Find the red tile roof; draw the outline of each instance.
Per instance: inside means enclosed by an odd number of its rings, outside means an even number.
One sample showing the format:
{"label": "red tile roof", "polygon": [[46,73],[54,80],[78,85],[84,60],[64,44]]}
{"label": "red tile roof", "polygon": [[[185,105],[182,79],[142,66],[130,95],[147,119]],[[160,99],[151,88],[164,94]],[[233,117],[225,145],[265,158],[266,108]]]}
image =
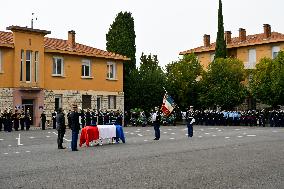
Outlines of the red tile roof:
{"label": "red tile roof", "polygon": [[[128,60],[130,59],[125,56],[121,55],[115,53],[102,50],[88,46],[77,43],[75,45],[72,49],[68,44],[67,40],[44,37],[44,46],[46,51],[49,52],[54,52],[58,51],[60,53],[73,54],[90,56],[106,58],[112,59],[123,60]],[[6,32],[0,31],[0,46],[9,46],[13,47],[14,43],[13,42],[13,33],[11,32]]]}
{"label": "red tile roof", "polygon": [[[246,40],[244,41],[240,41],[239,37],[232,38],[230,44],[226,44],[228,49],[232,48],[236,48],[241,47],[258,45],[270,43],[280,42],[284,42],[284,34],[276,32],[272,32],[270,38],[266,38],[263,33],[261,34],[250,35],[246,36]],[[216,43],[211,43],[209,47],[206,47],[202,46],[188,50],[181,52],[178,54],[183,55],[193,53],[198,53],[202,52],[215,51],[215,49]]]}

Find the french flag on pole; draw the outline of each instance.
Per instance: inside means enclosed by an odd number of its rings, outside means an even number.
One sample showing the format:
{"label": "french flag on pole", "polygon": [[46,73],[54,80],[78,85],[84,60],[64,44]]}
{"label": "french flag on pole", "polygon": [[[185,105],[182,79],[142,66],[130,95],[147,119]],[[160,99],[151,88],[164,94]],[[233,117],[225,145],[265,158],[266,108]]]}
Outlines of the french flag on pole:
{"label": "french flag on pole", "polygon": [[170,96],[166,93],[164,96],[162,105],[161,109],[163,113],[167,116],[169,116],[174,109],[175,108],[175,104],[174,101],[171,96]]}

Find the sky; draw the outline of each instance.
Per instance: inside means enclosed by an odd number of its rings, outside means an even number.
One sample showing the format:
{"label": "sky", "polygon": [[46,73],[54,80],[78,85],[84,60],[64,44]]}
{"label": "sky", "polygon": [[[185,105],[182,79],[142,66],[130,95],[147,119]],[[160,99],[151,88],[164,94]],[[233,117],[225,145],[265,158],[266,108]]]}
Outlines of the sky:
{"label": "sky", "polygon": [[[68,30],[75,30],[76,34],[76,42],[104,50],[106,49],[106,35],[117,14],[121,11],[131,12],[134,19],[136,38],[136,52],[137,66],[139,66],[139,60],[142,53],[156,55],[158,56],[159,64],[163,67],[169,63],[179,60],[179,52],[197,47],[203,45],[203,35],[207,34],[211,35],[211,42],[215,42],[216,38],[218,17],[218,0],[127,0],[50,0],[46,1],[38,0],[11,0],[1,2],[0,17],[0,31],[6,31],[6,27],[11,25],[26,26],[30,27],[31,23],[32,13],[35,13],[34,17],[38,18],[34,22],[34,28],[48,30],[52,32],[47,37],[66,39]],[[284,34],[283,14],[284,0],[223,0],[223,7],[224,25],[225,31],[232,31],[232,37],[238,37],[238,28],[245,28],[248,35],[263,32],[263,24],[270,24],[273,30]]]}

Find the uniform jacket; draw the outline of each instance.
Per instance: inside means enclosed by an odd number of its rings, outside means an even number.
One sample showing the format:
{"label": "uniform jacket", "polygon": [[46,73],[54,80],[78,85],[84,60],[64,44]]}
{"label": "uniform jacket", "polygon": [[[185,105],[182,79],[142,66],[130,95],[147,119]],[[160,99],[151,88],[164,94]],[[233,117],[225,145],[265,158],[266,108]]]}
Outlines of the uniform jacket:
{"label": "uniform jacket", "polygon": [[72,111],[70,115],[70,120],[71,122],[70,127],[71,125],[71,130],[75,132],[79,132],[80,128],[79,119],[79,113],[74,111]]}
{"label": "uniform jacket", "polygon": [[65,118],[63,113],[61,112],[62,113],[58,113],[56,117],[56,129],[59,131],[65,131],[66,128],[65,123]]}

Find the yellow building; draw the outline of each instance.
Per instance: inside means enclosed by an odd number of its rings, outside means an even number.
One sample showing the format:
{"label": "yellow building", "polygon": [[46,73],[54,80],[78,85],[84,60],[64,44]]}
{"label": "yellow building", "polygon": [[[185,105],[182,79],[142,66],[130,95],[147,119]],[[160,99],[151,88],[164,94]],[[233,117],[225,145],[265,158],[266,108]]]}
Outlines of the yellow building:
{"label": "yellow building", "polygon": [[[271,32],[271,26],[268,24],[263,24],[263,33],[251,35],[246,35],[246,30],[242,28],[239,29],[239,36],[232,38],[231,35],[231,31],[225,31],[225,38],[227,45],[228,52],[228,56],[236,58],[244,62],[245,69],[254,69],[257,62],[262,58],[266,57],[271,58],[275,58],[280,50],[284,50],[284,34],[276,32]],[[180,51],[180,55],[183,55],[193,53],[197,55],[200,62],[206,70],[210,62],[214,59],[215,53],[215,49],[216,43],[210,43],[210,35],[203,35],[203,42],[204,42],[203,46],[202,46],[181,52]]]}
{"label": "yellow building", "polygon": [[123,78],[123,62],[130,59],[121,55],[80,44],[75,42],[75,33],[73,30],[68,32],[68,40],[44,37],[51,31],[49,31],[17,26],[11,26],[6,28],[12,32],[0,31],[0,109],[9,108],[22,108],[26,110],[28,107],[32,112],[34,125],[39,126],[40,119],[40,115],[43,110],[50,116],[51,112],[59,107],[68,110],[74,103],[83,108],[115,110],[119,110],[123,111],[124,107]]}

